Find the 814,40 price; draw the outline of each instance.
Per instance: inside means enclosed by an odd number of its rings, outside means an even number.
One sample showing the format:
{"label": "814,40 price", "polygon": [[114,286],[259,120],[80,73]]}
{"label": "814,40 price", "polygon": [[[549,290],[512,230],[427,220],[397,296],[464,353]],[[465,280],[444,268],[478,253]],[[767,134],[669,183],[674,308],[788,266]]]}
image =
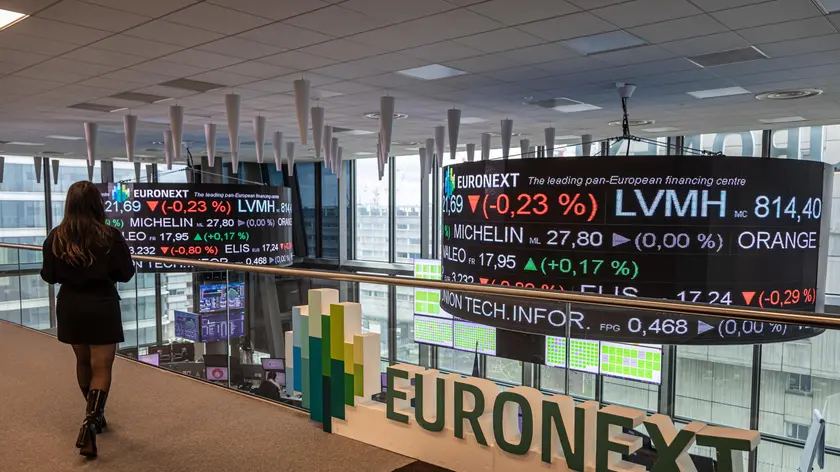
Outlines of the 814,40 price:
{"label": "814,40 price", "polygon": [[756,197],[754,213],[757,218],[774,218],[779,219],[787,217],[798,222],[803,219],[810,220],[819,220],[822,212],[822,202],[820,198],[816,198],[800,199],[798,202],[796,197],[792,197],[787,201],[781,197],[772,198],[764,195]]}

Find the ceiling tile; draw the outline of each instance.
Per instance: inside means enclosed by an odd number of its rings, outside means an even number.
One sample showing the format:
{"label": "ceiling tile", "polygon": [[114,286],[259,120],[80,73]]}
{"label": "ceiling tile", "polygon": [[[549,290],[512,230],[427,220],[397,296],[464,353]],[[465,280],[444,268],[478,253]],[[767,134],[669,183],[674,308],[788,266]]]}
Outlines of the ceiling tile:
{"label": "ceiling tile", "polygon": [[177,78],[186,77],[206,72],[206,68],[198,67],[169,61],[161,59],[157,59],[138,64],[129,69],[144,72],[150,72],[156,74],[164,75],[168,77]]}
{"label": "ceiling tile", "polygon": [[128,30],[124,33],[128,35],[146,39],[159,41],[184,47],[190,47],[221,38],[222,34],[161,20],[156,20]]}
{"label": "ceiling tile", "polygon": [[108,73],[120,67],[118,66],[97,64],[63,57],[51,59],[31,67],[45,74],[41,78],[49,78],[50,71],[66,72],[91,77]]}
{"label": "ceiling tile", "polygon": [[513,60],[515,60],[523,64],[536,64],[574,57],[580,57],[580,54],[567,48],[559,41],[554,43],[544,44],[507,51],[500,54]]}
{"label": "ceiling tile", "polygon": [[229,37],[198,46],[197,49],[222,54],[233,57],[245,59],[254,59],[275,54],[281,52],[284,48],[273,46],[268,44],[250,41],[237,37]]}
{"label": "ceiling tile", "polygon": [[196,3],[200,0],[101,0],[84,0],[85,2],[94,4],[149,17],[154,18],[168,14],[174,11]]}
{"label": "ceiling tile", "polygon": [[550,41],[556,41],[597,34],[616,30],[616,27],[590,13],[583,12],[536,22],[529,24],[527,30],[530,33]]}
{"label": "ceiling tile", "polygon": [[360,61],[351,61],[342,63],[336,64],[313,70],[312,72],[332,76],[344,80],[349,80],[381,74],[382,72],[362,64],[357,63]]}
{"label": "ceiling tile", "polygon": [[775,0],[767,2],[724,10],[712,13],[713,16],[730,29],[742,29],[806,18],[822,16],[822,12],[809,0]]}
{"label": "ceiling tile", "polygon": [[637,27],[627,30],[632,34],[653,44],[701,36],[728,31],[726,27],[709,15],[704,14],[672,20]]}
{"label": "ceiling tile", "polygon": [[55,3],[55,0],[0,0],[0,8],[7,10],[31,15]]}
{"label": "ceiling tile", "polygon": [[466,36],[496,29],[502,25],[498,22],[466,10],[456,10],[443,14],[434,15],[364,33],[350,37],[354,41],[371,46],[386,47],[391,51],[410,48],[454,38]]}
{"label": "ceiling tile", "polygon": [[260,61],[248,61],[221,69],[222,72],[229,72],[245,76],[261,79],[283,76],[295,72],[294,68],[283,67],[265,63]]}
{"label": "ceiling tile", "polygon": [[537,68],[526,66],[519,66],[517,67],[487,72],[483,74],[489,78],[506,82],[513,82],[515,83],[524,80],[536,79],[549,76],[551,73]]}
{"label": "ceiling tile", "polygon": [[340,3],[342,8],[349,9],[372,18],[378,23],[382,25],[405,21],[453,9],[455,6],[443,0],[348,0]]}
{"label": "ceiling tile", "polygon": [[64,0],[38,13],[38,17],[89,27],[112,32],[119,32],[148,21],[151,18],[74,0]]}
{"label": "ceiling tile", "polygon": [[332,37],[323,34],[283,23],[275,23],[240,34],[236,37],[281,47],[284,49],[295,49],[330,40]]}
{"label": "ceiling tile", "polygon": [[267,19],[206,3],[199,3],[166,16],[162,19],[175,23],[186,25],[225,34],[235,34],[264,25],[270,21]]}
{"label": "ceiling tile", "polygon": [[2,34],[8,32],[18,34],[22,34],[34,37],[50,39],[66,43],[78,45],[85,45],[106,37],[112,34],[111,32],[50,20],[38,17],[31,17],[4,30]]}
{"label": "ceiling tile", "polygon": [[491,53],[504,51],[536,45],[544,42],[543,39],[533,36],[515,28],[506,28],[456,39],[452,41],[486,53]]}
{"label": "ceiling tile", "polygon": [[123,67],[128,67],[147,60],[146,58],[134,55],[126,54],[89,47],[84,47],[75,50],[64,55],[63,58],[108,66]]}
{"label": "ceiling tile", "polygon": [[166,57],[162,58],[167,61],[199,67],[207,69],[213,69],[225,67],[242,61],[241,59],[233,57],[194,49],[174,53]]}
{"label": "ceiling tile", "polygon": [[7,76],[0,79],[0,90],[15,94],[29,95],[57,88],[65,85],[60,82],[49,81],[30,78],[26,77]]}
{"label": "ceiling tile", "polygon": [[678,55],[687,56],[730,50],[749,46],[748,42],[733,32],[724,32],[700,37],[670,42],[660,44],[661,47]]}
{"label": "ceiling tile", "polygon": [[101,77],[105,79],[115,80],[134,83],[140,85],[151,85],[164,82],[171,80],[172,76],[143,71],[135,68],[117,70],[104,74]]}
{"label": "ceiling tile", "polygon": [[445,65],[457,69],[475,73],[485,72],[495,70],[511,68],[521,65],[520,63],[504,56],[492,54],[475,57],[454,61],[448,61]]}
{"label": "ceiling tile", "polygon": [[324,31],[333,36],[346,36],[361,32],[370,30],[389,23],[349,9],[334,5],[329,7],[300,15],[284,21],[284,23],[315,31]]}
{"label": "ceiling tile", "polygon": [[51,56],[56,56],[79,47],[77,44],[14,33],[9,30],[2,30],[0,33],[0,48],[20,51],[29,52]]}
{"label": "ceiling tile", "polygon": [[669,20],[702,13],[703,12],[694,6],[687,0],[634,0],[629,2],[623,3],[591,11],[595,15],[619,27],[626,28]]}
{"label": "ceiling tile", "polygon": [[737,33],[753,44],[758,44],[799,39],[836,33],[836,28],[825,16],[810,18],[746,29],[738,30]]}
{"label": "ceiling tile", "polygon": [[647,45],[634,48],[597,54],[591,57],[611,65],[625,65],[642,63],[667,59],[674,57],[674,53],[668,51],[660,47],[653,45]]}
{"label": "ceiling tile", "polygon": [[50,56],[48,56],[20,51],[0,49],[0,62],[14,65],[29,66],[51,59]]}
{"label": "ceiling tile", "polygon": [[99,41],[90,46],[97,49],[121,53],[131,54],[148,58],[155,58],[176,52],[182,48],[178,46],[130,36],[123,34],[118,34]]}
{"label": "ceiling tile", "polygon": [[289,51],[267,57],[261,58],[260,62],[282,67],[285,67],[300,70],[307,70],[325,66],[334,63],[335,60],[297,51]]}
{"label": "ceiling tile", "polygon": [[707,12],[735,8],[753,4],[761,3],[768,0],[691,0],[696,6]]}
{"label": "ceiling tile", "polygon": [[86,74],[82,74],[64,71],[53,70],[41,65],[34,66],[24,69],[13,74],[16,77],[22,77],[36,79],[40,79],[44,77],[49,77],[51,81],[60,82],[68,84],[78,82],[92,77],[92,75]]}
{"label": "ceiling tile", "polygon": [[373,55],[376,55],[387,52],[385,49],[375,46],[363,45],[347,39],[342,39],[318,44],[301,49],[302,52],[333,59],[340,61],[352,60]]}
{"label": "ceiling tile", "polygon": [[586,10],[590,10],[625,2],[626,0],[567,0],[571,3],[577,6],[582,9]]}
{"label": "ceiling tile", "polygon": [[438,63],[475,56],[482,55],[482,51],[458,43],[454,41],[444,41],[436,43],[400,51],[399,53],[425,60],[431,63]]}
{"label": "ceiling tile", "polygon": [[208,0],[209,3],[258,16],[275,20],[281,20],[315,10],[329,6],[329,3],[318,0],[284,0],[280,1],[274,0]]}
{"label": "ceiling tile", "polygon": [[601,69],[609,67],[608,65],[591,57],[577,57],[539,64],[534,67],[554,73],[561,74]]}
{"label": "ceiling tile", "polygon": [[758,48],[771,57],[782,57],[798,55],[813,52],[828,51],[840,49],[840,34],[834,32],[833,34],[803,39],[763,44]]}
{"label": "ceiling tile", "polygon": [[255,78],[238,74],[225,71],[212,71],[188,77],[189,79],[230,86],[237,86],[253,82],[257,80]]}
{"label": "ceiling tile", "polygon": [[468,7],[471,10],[491,18],[507,25],[515,25],[568,14],[580,11],[579,8],[564,0],[521,0],[517,1],[503,0],[493,0]]}

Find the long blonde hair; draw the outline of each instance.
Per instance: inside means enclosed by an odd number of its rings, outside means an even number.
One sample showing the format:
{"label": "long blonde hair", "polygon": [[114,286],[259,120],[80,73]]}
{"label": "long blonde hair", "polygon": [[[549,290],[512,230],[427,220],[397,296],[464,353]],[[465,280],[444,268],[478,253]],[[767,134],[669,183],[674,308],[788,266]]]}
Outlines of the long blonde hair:
{"label": "long blonde hair", "polygon": [[90,267],[94,262],[95,258],[93,250],[96,246],[109,248],[112,242],[111,230],[105,223],[105,211],[100,193],[94,184],[88,181],[80,181],[71,185],[66,196],[64,219],[54,231],[54,239],[52,245],[52,251],[54,255],[70,265],[80,267]]}

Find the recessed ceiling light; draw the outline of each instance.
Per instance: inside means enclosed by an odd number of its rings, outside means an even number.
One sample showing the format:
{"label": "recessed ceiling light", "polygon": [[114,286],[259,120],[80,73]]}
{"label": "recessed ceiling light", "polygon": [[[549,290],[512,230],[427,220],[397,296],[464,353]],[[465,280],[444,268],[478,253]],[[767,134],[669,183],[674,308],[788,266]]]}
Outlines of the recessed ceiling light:
{"label": "recessed ceiling light", "polygon": [[[629,126],[636,126],[634,127],[650,125],[655,123],[655,120],[636,119],[638,120],[629,120]],[[618,120],[619,121],[612,121],[607,124],[610,126],[622,126],[622,121]]]}
{"label": "recessed ceiling light", "polygon": [[488,120],[478,117],[462,117],[461,120],[461,124],[475,124],[485,122]]}
{"label": "recessed ceiling light", "polygon": [[555,141],[577,140],[580,139],[580,136],[572,135],[564,135],[560,136],[555,136]]}
{"label": "recessed ceiling light", "polygon": [[818,6],[822,9],[825,14],[835,13],[836,12],[840,12],[840,0],[815,0]]}
{"label": "recessed ceiling light", "polygon": [[[371,119],[375,119],[378,120],[380,117],[380,112],[369,112],[371,113],[366,113],[361,116]],[[407,119],[408,115],[403,113],[394,113],[393,118],[395,120]]]}
{"label": "recessed ceiling light", "polygon": [[552,108],[556,111],[564,113],[571,113],[582,112],[586,111],[599,110],[603,108],[590,104],[582,103],[578,103],[578,104],[559,106]]}
{"label": "recessed ceiling light", "polygon": [[22,146],[43,146],[46,144],[40,143],[23,142],[15,141],[11,141],[5,144],[11,145]]}
{"label": "recessed ceiling light", "polygon": [[391,145],[398,147],[404,147],[417,146],[420,144],[417,142],[411,142],[395,141],[391,143],[393,144]]}
{"label": "recessed ceiling light", "polygon": [[360,136],[374,134],[374,132],[373,131],[354,129],[352,129],[341,133],[347,135]]}
{"label": "recessed ceiling light", "polygon": [[755,98],[759,100],[788,100],[806,98],[822,95],[823,90],[814,88],[806,88],[804,89],[794,89],[766,92],[755,95]]}
{"label": "recessed ceiling light", "polygon": [[129,109],[128,107],[122,107],[124,108],[120,108],[113,110],[111,110],[110,113],[121,112],[121,111],[125,111]]}
{"label": "recessed ceiling light", "polygon": [[671,127],[661,127],[657,128],[646,128],[641,130],[641,131],[651,133],[663,133],[677,131],[679,130],[679,128]]}
{"label": "recessed ceiling light", "polygon": [[648,44],[646,41],[622,30],[581,37],[568,40],[561,42],[566,46],[585,55],[594,54],[623,49]]}
{"label": "recessed ceiling light", "polygon": [[86,138],[79,136],[74,136],[54,135],[49,135],[51,136],[46,136],[47,139],[68,140],[82,140]]}
{"label": "recessed ceiling light", "polygon": [[711,67],[730,64],[745,62],[762,59],[766,59],[769,57],[754,46],[703,54],[687,57],[685,58],[701,67]]}
{"label": "recessed ceiling light", "polygon": [[412,151],[419,151],[420,147],[406,147],[405,150]]}
{"label": "recessed ceiling light", "polygon": [[[515,132],[514,132],[510,135],[513,137],[522,137],[527,136],[529,135],[521,133]],[[492,132],[489,134],[494,137],[501,137],[501,135],[500,133]]]}
{"label": "recessed ceiling light", "polygon": [[124,92],[113,95],[109,97],[122,100],[135,101],[143,103],[158,103],[172,98],[168,97],[159,95],[136,92]]}
{"label": "recessed ceiling light", "polygon": [[0,9],[0,30],[7,28],[24,19],[30,15],[28,15],[7,10]]}
{"label": "recessed ceiling light", "polygon": [[398,71],[395,73],[424,80],[434,80],[462,75],[468,73],[465,71],[456,69],[438,64],[432,64],[430,65]]}
{"label": "recessed ceiling light", "polygon": [[694,91],[688,92],[686,93],[698,99],[702,99],[722,97],[745,94],[749,94],[750,92],[744,88],[735,86],[736,87],[731,87]]}
{"label": "recessed ceiling light", "polygon": [[312,98],[319,99],[323,99],[340,96],[344,95],[343,93],[335,92],[330,91],[321,89],[312,90]]}
{"label": "recessed ceiling light", "polygon": [[798,116],[791,116],[787,117],[783,117],[764,119],[757,120],[765,124],[769,124],[788,123],[795,122],[808,121],[804,117]]}
{"label": "recessed ceiling light", "polygon": [[140,121],[145,122],[161,124],[170,124],[170,119],[168,118],[149,117],[145,118],[139,118]]}
{"label": "recessed ceiling light", "polygon": [[374,155],[376,153],[371,152],[367,152],[364,151],[360,152],[356,152],[355,155],[364,156]]}

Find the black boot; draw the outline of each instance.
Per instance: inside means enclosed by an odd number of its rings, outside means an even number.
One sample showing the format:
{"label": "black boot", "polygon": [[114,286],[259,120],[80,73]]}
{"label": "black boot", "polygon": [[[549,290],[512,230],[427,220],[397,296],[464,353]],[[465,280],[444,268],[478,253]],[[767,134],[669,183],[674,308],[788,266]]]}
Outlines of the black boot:
{"label": "black boot", "polygon": [[90,390],[87,397],[86,417],[80,429],[76,443],[76,447],[80,448],[80,454],[91,459],[97,457],[97,446],[96,444],[97,424],[104,408],[108,393],[101,390]]}
{"label": "black boot", "polygon": [[[97,419],[95,425],[97,432],[97,434],[101,434],[107,430],[107,422],[104,416],[104,411]],[[86,400],[90,389],[89,386],[79,386]]]}

